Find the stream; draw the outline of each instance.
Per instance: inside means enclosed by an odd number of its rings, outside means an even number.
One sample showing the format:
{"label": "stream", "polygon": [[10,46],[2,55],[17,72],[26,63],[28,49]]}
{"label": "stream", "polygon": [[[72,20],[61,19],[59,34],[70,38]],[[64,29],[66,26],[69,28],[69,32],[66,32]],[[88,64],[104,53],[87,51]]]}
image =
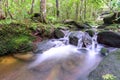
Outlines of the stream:
{"label": "stream", "polygon": [[[100,52],[101,50],[104,46],[100,44],[97,43],[97,34],[96,32],[92,38],[91,36],[91,39],[92,43],[90,44],[85,43],[83,40],[83,36],[87,35],[88,36],[86,33],[80,36],[79,40],[78,41],[78,45],[76,46],[69,44],[69,40],[68,38],[70,34],[70,33],[66,35],[65,36],[64,38],[57,40],[61,42],[63,42],[58,44],[56,40],[50,40],[57,45],[45,51],[41,54],[36,54],[36,59],[33,61],[27,62],[19,60],[11,56],[8,56],[0,57],[0,80],[89,80],[88,77],[88,76],[99,64],[104,57],[102,56]],[[84,43],[85,47],[83,45]]]}

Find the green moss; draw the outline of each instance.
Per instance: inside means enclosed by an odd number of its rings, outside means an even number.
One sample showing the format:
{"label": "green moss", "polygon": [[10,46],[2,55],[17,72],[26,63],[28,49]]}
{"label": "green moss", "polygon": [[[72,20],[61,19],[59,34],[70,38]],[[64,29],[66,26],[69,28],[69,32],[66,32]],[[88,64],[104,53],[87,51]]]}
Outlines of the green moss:
{"label": "green moss", "polygon": [[101,77],[105,80],[116,80],[116,76],[115,76],[111,74],[106,74]]}
{"label": "green moss", "polygon": [[30,31],[28,30],[27,29],[25,26],[6,26],[8,25],[4,26],[0,29],[0,55],[3,55],[13,53],[20,52],[24,52],[32,50],[32,41],[34,38],[30,35]]}

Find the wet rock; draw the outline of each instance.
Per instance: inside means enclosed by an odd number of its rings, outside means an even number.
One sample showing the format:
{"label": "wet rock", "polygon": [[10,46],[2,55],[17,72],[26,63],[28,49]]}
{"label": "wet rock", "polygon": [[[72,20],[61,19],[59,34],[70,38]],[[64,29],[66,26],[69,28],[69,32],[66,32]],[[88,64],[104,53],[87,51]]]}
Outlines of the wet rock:
{"label": "wet rock", "polygon": [[73,31],[75,32],[71,32],[71,34],[69,36],[69,43],[73,45],[77,46],[78,44],[79,39],[82,38],[82,37],[84,33],[80,31]]}
{"label": "wet rock", "polygon": [[13,54],[14,57],[20,60],[26,61],[30,61],[35,59],[35,54],[34,56],[33,52],[27,52],[25,53],[21,53]]}
{"label": "wet rock", "polygon": [[106,48],[102,48],[100,52],[102,56],[107,56],[108,54],[108,49]]}
{"label": "wet rock", "polygon": [[53,40],[46,40],[39,43],[38,42],[37,48],[34,53],[39,54],[40,54],[49,49],[53,47],[59,46],[64,44],[62,43],[64,42],[56,40],[52,39]]}
{"label": "wet rock", "polygon": [[85,31],[83,38],[83,47],[88,47],[88,46],[92,45],[92,37],[86,32]]}
{"label": "wet rock", "polygon": [[81,47],[79,46],[83,47],[86,47],[92,44],[92,38],[87,32],[75,31],[73,33],[72,31],[69,37],[69,43],[73,45]]}
{"label": "wet rock", "polygon": [[120,48],[120,34],[113,32],[109,31],[106,31],[98,33],[98,35],[97,39],[98,43],[106,45],[112,47]]}

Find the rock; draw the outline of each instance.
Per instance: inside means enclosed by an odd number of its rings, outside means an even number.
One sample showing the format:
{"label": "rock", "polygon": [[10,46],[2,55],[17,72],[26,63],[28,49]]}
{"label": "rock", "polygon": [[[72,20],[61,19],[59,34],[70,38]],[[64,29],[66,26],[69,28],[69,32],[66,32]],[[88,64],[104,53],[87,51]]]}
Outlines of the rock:
{"label": "rock", "polygon": [[66,24],[73,25],[78,29],[88,29],[92,27],[87,23],[84,23],[82,24],[73,20],[66,20],[62,23]]}
{"label": "rock", "polygon": [[89,34],[85,32],[83,38],[83,47],[87,47],[91,45],[92,45],[92,38]]}
{"label": "rock", "polygon": [[98,33],[98,35],[97,39],[98,43],[106,45],[112,47],[120,48],[120,34],[113,32],[109,31],[106,31]]}
{"label": "rock", "polygon": [[60,29],[56,29],[53,34],[54,34],[54,38],[60,39],[58,38],[63,38],[68,30],[67,29],[63,29],[59,28]]}
{"label": "rock", "polygon": [[[103,80],[102,76],[109,73],[110,74],[117,76],[116,77],[116,79],[114,80],[120,80],[120,49],[111,53],[106,57],[104,57],[104,58],[96,69],[92,72],[91,72],[89,76],[89,80]],[[110,80],[109,78],[108,80]]]}
{"label": "rock", "polygon": [[102,48],[100,52],[102,56],[107,56],[108,54],[108,49],[106,48]]}
{"label": "rock", "polygon": [[56,40],[52,39],[53,40],[46,40],[39,43],[38,42],[37,48],[34,53],[37,54],[41,54],[45,51],[53,47],[63,45],[63,42],[61,41]]}
{"label": "rock", "polygon": [[91,24],[90,26],[87,22],[80,25],[83,27],[85,28],[83,29],[88,29],[92,28]]}
{"label": "rock", "polygon": [[35,59],[35,54],[34,56],[33,52],[27,52],[25,53],[21,53],[13,54],[14,57],[20,60],[26,61],[30,61]]}
{"label": "rock", "polygon": [[82,37],[84,33],[80,31],[73,31],[75,32],[71,32],[71,34],[69,36],[69,43],[73,45],[77,46],[78,44],[79,39],[82,38]]}
{"label": "rock", "polygon": [[85,47],[87,47],[87,46],[92,44],[92,39],[88,33],[86,31],[85,33],[80,31],[74,31],[73,33],[72,31],[69,37],[69,43],[73,45],[78,46],[80,47],[81,44],[81,47]]}
{"label": "rock", "polygon": [[99,29],[103,29],[107,27],[108,26],[110,25],[108,24],[103,24],[97,27]]}
{"label": "rock", "polygon": [[84,32],[87,32],[92,38],[94,36],[95,32],[94,30],[90,29],[89,29]]}
{"label": "rock", "polygon": [[120,17],[119,19],[120,15],[120,12],[118,12],[114,13],[114,14],[104,18],[103,20],[105,24],[109,24],[118,23],[119,25],[120,21]]}

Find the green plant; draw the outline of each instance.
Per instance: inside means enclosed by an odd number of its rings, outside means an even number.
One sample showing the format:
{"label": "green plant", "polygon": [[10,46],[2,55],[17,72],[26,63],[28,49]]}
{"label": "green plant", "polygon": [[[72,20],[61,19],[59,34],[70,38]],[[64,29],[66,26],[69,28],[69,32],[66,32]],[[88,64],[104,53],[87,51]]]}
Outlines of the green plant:
{"label": "green plant", "polygon": [[111,74],[106,74],[101,77],[105,80],[116,80],[116,76],[115,76]]}
{"label": "green plant", "polygon": [[53,16],[48,16],[47,18],[49,22],[53,22],[52,23],[56,21],[57,19]]}

